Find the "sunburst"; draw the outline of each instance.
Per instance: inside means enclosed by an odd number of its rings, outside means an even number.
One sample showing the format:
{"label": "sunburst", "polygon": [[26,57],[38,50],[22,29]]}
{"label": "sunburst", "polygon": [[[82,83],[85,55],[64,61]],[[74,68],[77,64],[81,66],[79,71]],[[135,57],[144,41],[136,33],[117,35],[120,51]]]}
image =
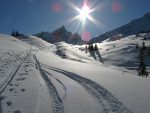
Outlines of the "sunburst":
{"label": "sunburst", "polygon": [[97,10],[100,10],[98,9],[102,7],[100,6],[99,8],[99,4],[95,4],[95,2],[89,2],[89,0],[83,0],[83,4],[82,2],[83,5],[80,7],[79,7],[69,0],[66,2],[68,2],[68,6],[73,9],[74,9],[74,13],[78,14],[75,16],[70,18],[63,23],[65,23],[72,25],[73,31],[74,32],[75,32],[80,29],[79,33],[80,32],[82,33],[86,30],[86,26],[91,24],[89,23],[91,22],[98,27],[101,25],[101,22],[100,22],[93,17],[94,12]]}
{"label": "sunburst", "polygon": [[85,26],[87,22],[88,19],[90,21],[97,25],[100,23],[93,17],[92,18],[92,14],[96,9],[97,8],[92,8],[92,3],[91,5],[88,1],[87,3],[87,0],[84,0],[83,4],[84,5],[80,8],[75,5],[76,4],[70,3],[70,5],[76,12],[77,10],[78,15],[74,17],[74,20],[79,20],[79,23],[82,23],[82,26]]}
{"label": "sunburst", "polygon": [[82,8],[83,9],[79,10],[79,12],[78,19],[79,19],[84,22],[87,21],[85,20],[90,18],[90,11],[91,13],[89,6],[85,4]]}

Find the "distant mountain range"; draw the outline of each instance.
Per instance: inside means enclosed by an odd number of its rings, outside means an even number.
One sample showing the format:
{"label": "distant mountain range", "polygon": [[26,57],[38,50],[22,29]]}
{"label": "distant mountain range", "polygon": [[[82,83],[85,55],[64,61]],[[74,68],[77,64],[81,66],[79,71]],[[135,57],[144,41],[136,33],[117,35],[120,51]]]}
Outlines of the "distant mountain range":
{"label": "distant mountain range", "polygon": [[101,36],[96,37],[91,40],[89,41],[93,43],[97,42],[100,42],[106,40],[106,39],[111,41],[114,40],[122,38],[127,36],[136,34],[144,32],[150,32],[150,13],[145,14],[143,17],[142,17],[134,20],[129,23],[118,28],[113,30],[100,35]]}
{"label": "distant mountain range", "polygon": [[82,44],[83,42],[80,35],[77,33],[72,34],[72,33],[66,30],[64,26],[61,27],[57,29],[51,33],[47,32],[42,32],[34,35],[41,38],[47,41],[47,42],[54,43],[60,42],[63,41],[67,43],[76,44]]}
{"label": "distant mountain range", "polygon": [[[142,17],[134,20],[129,23],[118,28],[113,30],[100,35],[97,37],[91,39],[90,42],[92,43],[101,42],[107,39],[108,40],[110,41],[115,40],[131,35],[138,34],[144,32],[150,32],[150,13],[145,14],[143,17]],[[81,44],[85,42],[81,39],[81,36],[77,33],[73,34],[70,32],[66,30],[64,26],[62,26],[51,33],[47,32],[42,32],[34,35],[41,38],[47,41],[48,42],[52,43],[56,43],[62,41],[67,42],[65,43],[77,44]]]}

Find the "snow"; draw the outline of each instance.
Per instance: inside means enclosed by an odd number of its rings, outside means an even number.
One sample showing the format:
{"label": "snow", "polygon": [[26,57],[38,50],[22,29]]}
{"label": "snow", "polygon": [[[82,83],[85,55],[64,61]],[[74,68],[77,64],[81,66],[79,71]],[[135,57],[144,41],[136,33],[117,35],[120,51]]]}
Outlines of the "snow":
{"label": "snow", "polygon": [[[113,41],[109,41],[107,40],[102,43],[97,43],[101,57],[102,57],[104,64],[113,65],[119,67],[124,67],[124,68],[136,71],[138,66],[139,66],[139,59],[138,61],[139,54],[140,49],[135,47],[137,44],[140,48],[141,47],[143,42],[145,42],[145,45],[148,47],[150,47],[150,41],[149,39],[145,40],[142,40],[147,36],[149,36],[149,33],[142,33],[137,35],[139,36],[133,35],[126,37],[123,38],[119,40]],[[150,56],[146,55],[145,56],[145,62],[147,65],[148,71],[150,68],[150,64],[148,59],[150,59]],[[84,46],[75,46],[78,48],[82,50],[85,50],[85,46],[87,45],[82,45]],[[88,54],[89,56],[89,53]]]}
{"label": "snow", "polygon": [[150,12],[148,13],[147,13],[143,16],[139,18],[135,19],[129,23],[117,28],[113,30],[100,35],[99,36],[92,39],[91,38],[91,42],[100,42],[105,40],[109,38],[109,40],[115,40],[119,38],[119,39],[124,37],[120,36],[122,37],[119,36],[122,35],[125,37],[126,36],[134,35],[142,32],[149,32],[150,28]]}
{"label": "snow", "polygon": [[29,44],[38,48],[42,48],[50,46],[50,43],[49,43],[45,41],[40,38],[38,38],[34,36],[30,35],[26,35],[26,38],[24,39],[20,39],[23,41]]}
{"label": "snow", "polygon": [[[136,35],[124,38],[120,40],[110,42],[98,43],[99,51],[98,51],[101,56],[95,54],[97,53],[90,54],[88,53],[86,54],[84,49],[86,45],[77,46],[77,45],[66,44],[65,42],[61,42],[54,44],[50,44],[34,36],[27,35],[28,38],[23,40],[19,40],[13,37],[6,35],[0,35],[0,104],[0,113],[85,113],[83,112],[90,113],[149,113],[150,109],[150,97],[149,99],[150,91],[150,81],[149,77],[146,78],[137,76],[135,71],[128,70],[124,67],[129,67],[127,62],[129,59],[131,63],[136,62],[135,58],[139,52],[134,47],[136,43],[142,44],[141,37],[135,39]],[[131,65],[130,67],[136,68],[137,65]],[[147,39],[146,45],[150,44]],[[102,58],[104,62],[101,62],[100,57]],[[149,61],[149,57],[147,55],[147,61]],[[94,59],[92,54],[96,55]]]}

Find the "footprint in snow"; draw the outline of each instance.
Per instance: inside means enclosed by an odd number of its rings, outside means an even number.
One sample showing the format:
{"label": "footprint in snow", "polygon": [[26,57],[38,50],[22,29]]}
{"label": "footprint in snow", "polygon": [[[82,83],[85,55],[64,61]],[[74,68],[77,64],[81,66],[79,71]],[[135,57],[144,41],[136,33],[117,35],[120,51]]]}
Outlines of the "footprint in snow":
{"label": "footprint in snow", "polygon": [[24,92],[27,90],[22,88],[21,91]]}
{"label": "footprint in snow", "polygon": [[19,78],[15,80],[20,81],[27,79],[25,78]]}
{"label": "footprint in snow", "polygon": [[22,75],[27,75],[29,73],[25,72],[27,73],[21,73],[18,75],[24,76]]}
{"label": "footprint in snow", "polygon": [[15,86],[19,86],[17,83]]}
{"label": "footprint in snow", "polygon": [[0,95],[0,100],[1,102],[4,98],[5,100],[5,97]]}
{"label": "footprint in snow", "polygon": [[11,86],[13,86],[13,84],[8,84]]}
{"label": "footprint in snow", "polygon": [[12,104],[12,102],[6,102],[7,104],[7,106],[11,106]]}
{"label": "footprint in snow", "polygon": [[19,92],[15,91],[14,90],[14,94],[17,94]]}
{"label": "footprint in snow", "polygon": [[20,110],[16,110],[16,111],[13,112],[15,113],[21,113],[21,111]]}
{"label": "footprint in snow", "polygon": [[10,88],[9,91],[11,92],[16,89],[13,88]]}

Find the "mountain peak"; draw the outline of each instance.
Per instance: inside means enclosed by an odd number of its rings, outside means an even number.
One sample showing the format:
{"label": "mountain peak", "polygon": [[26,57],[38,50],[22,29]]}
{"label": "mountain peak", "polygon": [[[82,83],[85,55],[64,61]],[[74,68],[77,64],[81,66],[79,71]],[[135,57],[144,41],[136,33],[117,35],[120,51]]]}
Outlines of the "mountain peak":
{"label": "mountain peak", "polygon": [[64,25],[63,26],[55,30],[54,32],[67,32],[67,31]]}
{"label": "mountain peak", "polygon": [[77,33],[73,34],[71,32],[67,31],[64,25],[63,26],[55,30],[51,33],[47,32],[43,32],[39,33],[36,35],[34,36],[37,36],[51,43],[55,43],[59,42],[64,41],[67,43],[76,44],[81,44],[82,43],[81,36],[78,34]]}

